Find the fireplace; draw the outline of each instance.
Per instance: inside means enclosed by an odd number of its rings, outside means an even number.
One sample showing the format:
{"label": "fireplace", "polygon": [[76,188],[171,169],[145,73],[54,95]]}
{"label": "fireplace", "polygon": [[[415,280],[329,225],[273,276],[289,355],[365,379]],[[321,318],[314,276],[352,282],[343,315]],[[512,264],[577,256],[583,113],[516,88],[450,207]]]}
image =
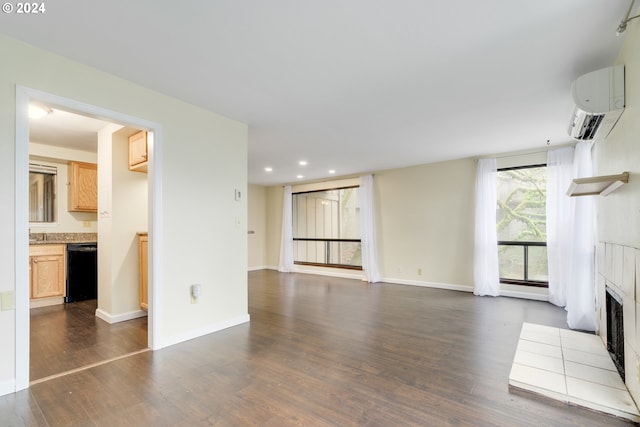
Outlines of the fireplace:
{"label": "fireplace", "polygon": [[607,349],[610,354],[617,369],[624,382],[625,379],[624,344],[623,315],[623,310],[622,299],[615,291],[606,286],[606,314],[607,336]]}

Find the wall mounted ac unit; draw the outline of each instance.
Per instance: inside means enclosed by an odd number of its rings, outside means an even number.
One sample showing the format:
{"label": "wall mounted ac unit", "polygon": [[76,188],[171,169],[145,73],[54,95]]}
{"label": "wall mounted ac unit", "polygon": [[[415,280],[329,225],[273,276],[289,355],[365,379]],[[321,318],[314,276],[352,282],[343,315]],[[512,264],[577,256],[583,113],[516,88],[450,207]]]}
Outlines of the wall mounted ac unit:
{"label": "wall mounted ac unit", "polygon": [[595,71],[579,77],[572,85],[572,96],[575,105],[568,130],[571,137],[577,140],[584,140],[605,139],[617,122],[624,110],[625,104],[625,73],[624,64]]}

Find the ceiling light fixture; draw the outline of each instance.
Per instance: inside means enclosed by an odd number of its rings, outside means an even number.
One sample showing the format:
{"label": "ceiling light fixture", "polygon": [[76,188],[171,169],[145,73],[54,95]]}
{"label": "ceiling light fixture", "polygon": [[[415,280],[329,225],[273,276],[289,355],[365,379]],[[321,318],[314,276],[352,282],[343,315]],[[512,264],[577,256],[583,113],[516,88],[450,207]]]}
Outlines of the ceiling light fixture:
{"label": "ceiling light fixture", "polygon": [[271,167],[266,167],[263,169],[267,172],[272,172],[273,170],[273,168]]}
{"label": "ceiling light fixture", "polygon": [[626,30],[628,22],[636,18],[640,17],[640,15],[632,16],[634,17],[629,17],[630,14],[634,6],[635,0],[631,0],[631,3],[628,10],[626,14],[619,25],[616,32],[616,35],[619,36]]}
{"label": "ceiling light fixture", "polygon": [[53,112],[52,111],[51,109],[43,105],[37,104],[29,104],[29,110],[28,112],[29,118],[34,119],[39,119],[44,117]]}
{"label": "ceiling light fixture", "polygon": [[327,172],[330,174],[335,174],[336,171],[332,169]]}
{"label": "ceiling light fixture", "polygon": [[307,165],[307,161],[303,160],[301,161],[299,161],[299,165],[301,166],[305,166]]}
{"label": "ceiling light fixture", "polygon": [[302,175],[297,175],[297,178],[300,179],[301,179],[305,177]]}

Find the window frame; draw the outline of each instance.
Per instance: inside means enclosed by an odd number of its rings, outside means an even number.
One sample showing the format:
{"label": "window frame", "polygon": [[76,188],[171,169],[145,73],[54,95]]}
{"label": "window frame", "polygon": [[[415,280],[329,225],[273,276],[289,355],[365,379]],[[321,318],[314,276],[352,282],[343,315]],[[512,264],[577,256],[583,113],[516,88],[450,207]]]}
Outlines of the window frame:
{"label": "window frame", "polygon": [[[524,273],[523,271],[524,280],[512,279],[499,277],[499,282],[502,284],[509,284],[533,287],[548,288],[548,281],[530,280],[528,278],[528,247],[547,247],[547,241],[542,242],[526,241],[513,241],[497,240],[497,246],[522,246],[524,251]],[[514,170],[530,169],[543,167],[547,168],[547,163],[538,163],[519,166],[513,166],[501,168],[497,168],[495,172],[504,172]],[[498,209],[497,204],[495,209]]]}
{"label": "window frame", "polygon": [[[293,237],[293,241],[325,242],[327,246],[326,253],[330,254],[329,244],[334,242],[343,243],[362,243],[361,239],[322,238]],[[353,270],[362,270],[362,266],[331,263],[326,263],[303,261],[298,261],[294,259],[294,265],[301,265],[321,267],[337,268]],[[291,201],[293,205],[293,196],[301,194],[306,194],[324,192],[360,188],[360,185],[347,185],[344,186],[325,188],[313,190],[301,191],[293,192]]]}
{"label": "window frame", "polygon": [[[59,177],[58,172],[58,166],[55,166],[29,161],[29,197],[29,227],[44,227],[57,225],[58,221],[58,181]],[[35,194],[35,201],[31,182],[31,174],[47,175],[53,177],[50,185],[51,191],[47,193],[43,188],[42,198]],[[34,209],[36,210],[43,209],[43,220],[32,220],[32,213]],[[48,220],[49,215],[45,214],[45,210],[51,212],[51,218]],[[49,194],[48,198],[45,193]],[[48,204],[51,208],[47,208]]]}

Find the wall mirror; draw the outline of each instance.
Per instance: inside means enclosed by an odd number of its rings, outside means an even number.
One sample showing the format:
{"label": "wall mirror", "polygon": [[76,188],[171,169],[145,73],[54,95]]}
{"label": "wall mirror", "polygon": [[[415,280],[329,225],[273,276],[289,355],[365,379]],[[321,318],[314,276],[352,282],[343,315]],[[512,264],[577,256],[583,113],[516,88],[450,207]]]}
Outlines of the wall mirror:
{"label": "wall mirror", "polygon": [[29,163],[29,222],[34,223],[52,223],[56,221],[56,184],[57,168],[50,166],[34,164]]}

